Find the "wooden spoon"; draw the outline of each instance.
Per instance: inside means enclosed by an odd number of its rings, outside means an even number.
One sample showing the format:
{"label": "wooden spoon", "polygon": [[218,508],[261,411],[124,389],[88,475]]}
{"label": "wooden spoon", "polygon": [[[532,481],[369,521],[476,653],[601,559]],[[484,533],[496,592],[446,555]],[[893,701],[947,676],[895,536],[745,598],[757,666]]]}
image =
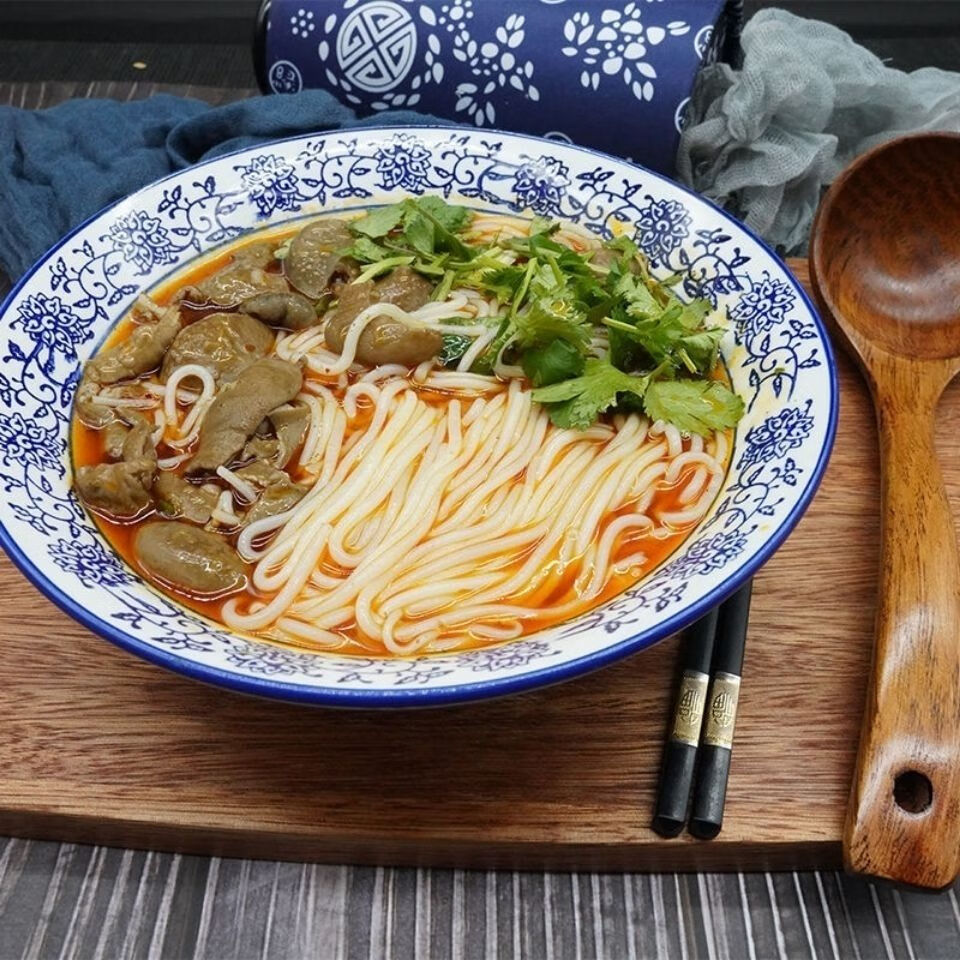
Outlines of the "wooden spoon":
{"label": "wooden spoon", "polygon": [[813,229],[811,269],[814,288],[825,314],[830,313],[869,382],[877,413],[881,452],[882,539],[874,659],[844,835],[844,858],[848,870],[927,888],[944,888],[960,872],[960,566],[953,522],[934,445],[934,420],[940,395],[960,368],[960,135],[922,134],[890,142],[861,157],[836,181],[821,205]]}

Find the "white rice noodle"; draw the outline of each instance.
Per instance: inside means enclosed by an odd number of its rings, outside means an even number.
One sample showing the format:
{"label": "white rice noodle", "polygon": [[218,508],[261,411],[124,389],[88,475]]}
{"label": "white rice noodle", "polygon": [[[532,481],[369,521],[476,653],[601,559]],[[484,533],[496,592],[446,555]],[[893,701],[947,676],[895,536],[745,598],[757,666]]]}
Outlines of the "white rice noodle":
{"label": "white rice noodle", "polygon": [[682,529],[694,524],[702,518],[717,495],[723,482],[723,469],[721,468],[711,471],[712,475],[710,480],[697,500],[682,510],[669,512],[661,512],[658,518],[660,522],[673,530]]}
{"label": "white rice noodle", "polygon": [[601,242],[599,237],[586,229],[572,224],[565,223],[553,236],[556,241],[581,252],[588,250],[595,250],[600,248]]}
{"label": "white rice noodle", "polygon": [[283,526],[293,513],[293,509],[289,511],[260,519],[246,526],[238,537],[237,546],[238,552],[243,559],[249,562],[259,559],[265,554],[267,548],[257,549],[254,544],[261,538]]}
{"label": "white rice noodle", "polygon": [[[209,369],[199,364],[187,364],[175,369],[168,378],[163,399],[163,406],[166,422],[165,431],[175,431],[175,436],[167,438],[168,446],[181,449],[192,444],[198,435],[204,415],[214,400],[216,385],[213,375]],[[179,388],[180,384],[189,379],[200,380],[201,390],[199,394],[190,394],[192,405],[181,423],[177,427],[179,416],[178,402],[181,398],[182,392]]]}
{"label": "white rice noodle", "polygon": [[701,467],[695,470],[691,478],[678,496],[678,503],[685,505],[691,503],[702,491],[710,475],[709,471],[705,467]]}
{"label": "white rice noodle", "polygon": [[354,419],[357,415],[357,402],[362,398],[366,398],[375,404],[380,394],[380,390],[374,383],[359,381],[349,387],[345,392],[342,403],[344,411],[349,419]]}
{"label": "white rice noodle", "polygon": [[256,488],[251,484],[226,467],[221,465],[216,470],[217,475],[236,491],[240,498],[247,503],[251,503],[257,499],[258,493]]}
{"label": "white rice noodle", "polygon": [[[312,415],[301,459],[316,478],[308,494],[290,512],[253,524],[238,535],[238,551],[253,563],[252,586],[268,599],[263,604],[233,597],[222,608],[226,625],[320,647],[340,647],[356,625],[366,644],[400,656],[505,640],[518,636],[531,618],[559,619],[587,609],[615,573],[642,570],[647,562],[642,539],[667,537],[701,519],[722,483],[723,465],[712,456],[719,442],[684,441],[676,431],[633,414],[583,431],[557,429],[517,380],[471,400],[468,395],[441,405],[420,397],[412,381],[391,372],[383,378],[355,380],[340,401],[332,392],[301,394]],[[701,469],[710,478],[689,504],[656,518],[649,513],[657,489]],[[549,592],[571,574],[581,589],[551,602]],[[369,404],[369,423],[355,431],[348,428],[360,402]],[[476,377],[462,372],[445,371],[451,377]],[[442,375],[431,369],[427,383]]]}
{"label": "white rice noodle", "polygon": [[529,235],[529,224],[523,220],[504,217],[500,214],[476,212],[466,234],[468,240],[481,243],[492,243],[500,239],[508,239],[524,237]]}
{"label": "white rice noodle", "polygon": [[229,490],[223,490],[214,508],[211,512],[211,519],[222,526],[230,528],[237,526],[240,522],[240,517],[235,513],[233,505],[233,496]]}
{"label": "white rice noodle", "polygon": [[376,383],[382,380],[389,379],[393,377],[405,377],[409,372],[409,368],[401,364],[385,364],[376,367],[362,375],[358,378],[360,382],[365,382]]}
{"label": "white rice noodle", "polygon": [[293,362],[297,362],[308,353],[324,347],[324,334],[322,326],[317,326],[276,339],[275,352],[278,357]]}
{"label": "white rice noodle", "polygon": [[412,376],[412,380],[418,384],[422,384],[426,381],[435,365],[435,360],[431,359],[420,363],[414,370]]}
{"label": "white rice noodle", "polygon": [[101,392],[95,396],[95,403],[104,406],[119,409],[125,409],[148,410],[156,407],[159,403],[154,397],[146,396],[135,397],[127,396],[119,396]]}
{"label": "white rice noodle", "polygon": [[162,470],[171,470],[183,463],[191,457],[193,453],[187,452],[165,458],[160,458],[157,462],[158,467]]}
{"label": "white rice noodle", "polygon": [[166,427],[166,420],[164,412],[162,408],[158,407],[153,411],[154,429],[151,436],[152,443],[156,446],[162,438]]}
{"label": "white rice noodle", "polygon": [[496,328],[490,327],[478,336],[462,356],[459,361],[456,369],[460,372],[468,371],[474,362],[486,348],[496,337]]}

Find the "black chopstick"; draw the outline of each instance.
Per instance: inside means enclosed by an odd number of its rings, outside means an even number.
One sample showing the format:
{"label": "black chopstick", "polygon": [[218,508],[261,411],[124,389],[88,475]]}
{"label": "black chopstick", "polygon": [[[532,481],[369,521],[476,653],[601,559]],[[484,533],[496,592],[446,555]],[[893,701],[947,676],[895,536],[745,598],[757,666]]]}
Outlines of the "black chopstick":
{"label": "black chopstick", "polygon": [[712,674],[701,741],[698,754],[689,831],[694,837],[707,840],[718,836],[722,826],[750,607],[752,580],[748,582],[723,603],[720,608],[711,670]]}
{"label": "black chopstick", "polygon": [[681,832],[686,822],[712,660],[719,613],[719,608],[715,608],[689,627],[683,636],[682,671],[675,701],[672,723],[665,743],[655,813],[651,828],[661,836],[673,837]]}

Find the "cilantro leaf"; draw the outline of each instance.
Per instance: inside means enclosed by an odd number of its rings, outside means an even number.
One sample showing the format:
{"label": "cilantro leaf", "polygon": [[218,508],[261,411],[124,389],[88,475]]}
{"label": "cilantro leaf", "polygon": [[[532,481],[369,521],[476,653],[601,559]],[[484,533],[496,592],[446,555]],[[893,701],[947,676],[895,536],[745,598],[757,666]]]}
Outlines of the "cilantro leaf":
{"label": "cilantro leaf", "polygon": [[491,258],[486,261],[482,254],[465,269],[458,270],[455,277],[457,286],[476,290],[494,295],[501,304],[513,301],[524,281],[525,267],[505,264]]}
{"label": "cilantro leaf", "polygon": [[442,365],[449,366],[459,361],[469,348],[473,342],[473,338],[461,335],[444,334],[442,337],[442,348],[437,358]]}
{"label": "cilantro leaf", "polygon": [[525,269],[517,266],[506,266],[498,269],[486,272],[479,280],[482,288],[494,293],[502,301],[508,301],[519,291],[524,279]]}
{"label": "cilantro leaf", "polygon": [[509,316],[502,319],[495,338],[483,351],[471,366],[471,372],[491,375],[498,356],[515,332],[514,320]]}
{"label": "cilantro leaf", "polygon": [[[432,266],[438,253],[450,253],[465,261],[471,259],[477,251],[465,245],[454,233],[468,223],[472,215],[468,208],[449,204],[439,197],[427,196],[418,198],[410,198],[399,203],[377,209],[350,223],[350,229],[358,238],[351,251],[358,254],[358,259],[368,262],[384,259],[388,254],[413,254],[423,259],[423,266]],[[381,240],[379,255],[375,257],[371,242]],[[367,241],[366,245],[360,244],[363,239]]]}
{"label": "cilantro leaf", "polygon": [[358,236],[352,246],[347,250],[347,254],[362,263],[374,263],[386,259],[391,255],[390,251],[365,235]]}
{"label": "cilantro leaf", "polygon": [[375,278],[390,272],[395,268],[402,265],[411,265],[415,258],[406,256],[397,256],[387,258],[379,261],[366,267],[358,277],[353,282],[359,284]]}
{"label": "cilantro leaf", "polygon": [[709,373],[716,364],[719,350],[719,344],[725,333],[724,328],[714,327],[683,337],[680,342],[680,348],[692,364],[686,364],[691,373],[695,372],[703,374]]}
{"label": "cilantro leaf", "polygon": [[573,345],[562,339],[556,339],[544,346],[534,347],[527,350],[521,355],[521,366],[534,387],[548,386],[580,375],[584,368],[584,357]]}
{"label": "cilantro leaf", "polygon": [[405,208],[403,203],[398,203],[373,210],[362,217],[350,223],[349,227],[352,232],[376,239],[384,237],[399,225],[403,217]]}
{"label": "cilantro leaf", "polygon": [[646,283],[631,274],[624,274],[619,278],[614,289],[615,294],[623,299],[632,316],[648,316],[662,311],[663,307],[649,288]]}
{"label": "cilantro leaf", "polygon": [[530,222],[529,233],[532,236],[542,234],[549,236],[559,231],[561,227],[561,223],[539,215],[535,215]]}
{"label": "cilantro leaf", "polygon": [[518,344],[528,347],[545,344],[555,340],[563,340],[583,350],[590,344],[590,329],[585,322],[585,313],[577,302],[562,287],[549,294],[541,296],[530,304],[529,308],[515,317]]}
{"label": "cilantro leaf", "polygon": [[613,239],[605,241],[603,245],[605,249],[620,253],[622,257],[631,259],[639,256],[640,252],[636,242],[627,235],[624,234]]}
{"label": "cilantro leaf", "polygon": [[647,288],[640,283],[632,294],[634,298],[624,310],[616,311],[603,322],[619,335],[617,356],[613,358],[615,365],[630,368],[643,363],[635,351],[625,349],[624,340],[630,339],[653,364],[667,363],[677,372],[684,370],[689,373],[707,374],[715,363],[719,343],[724,333],[723,328],[703,328],[702,325],[711,307],[708,301],[695,301],[687,305],[674,297],[666,307],[651,305],[639,291]]}
{"label": "cilantro leaf", "polygon": [[468,207],[450,204],[438,196],[428,195],[413,201],[417,208],[446,230],[453,232],[463,228],[473,216]]}
{"label": "cilantro leaf", "polygon": [[435,230],[431,221],[419,213],[408,211],[404,216],[404,224],[403,237],[407,244],[419,254],[429,257],[435,253]]}
{"label": "cilantro leaf", "polygon": [[[470,211],[465,208],[453,208],[438,198],[432,198],[443,205],[438,208],[436,203],[427,202],[430,198],[425,197],[418,200],[405,200],[405,237],[411,226],[421,219],[432,226],[433,234],[429,252],[436,250],[448,252],[461,261],[470,261],[479,251],[463,243],[445,223],[451,222],[456,223],[460,221],[460,215],[451,212],[458,209],[464,210],[468,216]],[[418,238],[422,240],[423,230],[419,226],[415,226]]]}
{"label": "cilantro leaf", "polygon": [[594,358],[587,358],[582,376],[533,390],[533,400],[547,404],[552,422],[558,427],[584,429],[592,425],[599,415],[616,403],[618,394],[627,393],[642,397],[648,388],[649,377],[635,377],[618,370],[607,361]]}
{"label": "cilantro leaf", "polygon": [[618,327],[608,327],[609,359],[612,364],[619,369],[626,372],[639,369],[643,365],[645,357],[642,349],[635,339]]}
{"label": "cilantro leaf", "polygon": [[709,436],[713,431],[734,427],[743,414],[743,400],[719,381],[689,380],[662,380],[650,384],[644,396],[644,408],[651,419],[669,422],[682,432]]}

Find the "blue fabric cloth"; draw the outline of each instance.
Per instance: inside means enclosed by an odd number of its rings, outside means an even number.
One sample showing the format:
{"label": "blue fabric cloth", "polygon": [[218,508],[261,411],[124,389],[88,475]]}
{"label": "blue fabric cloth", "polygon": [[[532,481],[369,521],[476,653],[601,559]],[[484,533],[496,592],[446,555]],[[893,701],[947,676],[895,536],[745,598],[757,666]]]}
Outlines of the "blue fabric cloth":
{"label": "blue fabric cloth", "polygon": [[265,141],[298,134],[352,126],[437,123],[436,118],[407,111],[385,112],[362,120],[324,91],[312,90],[293,95],[255,97],[213,109],[199,100],[160,95],[142,101],[72,100],[46,110],[32,111],[0,106],[0,267],[15,280],[66,232],[102,208],[162,176],[205,159]]}

